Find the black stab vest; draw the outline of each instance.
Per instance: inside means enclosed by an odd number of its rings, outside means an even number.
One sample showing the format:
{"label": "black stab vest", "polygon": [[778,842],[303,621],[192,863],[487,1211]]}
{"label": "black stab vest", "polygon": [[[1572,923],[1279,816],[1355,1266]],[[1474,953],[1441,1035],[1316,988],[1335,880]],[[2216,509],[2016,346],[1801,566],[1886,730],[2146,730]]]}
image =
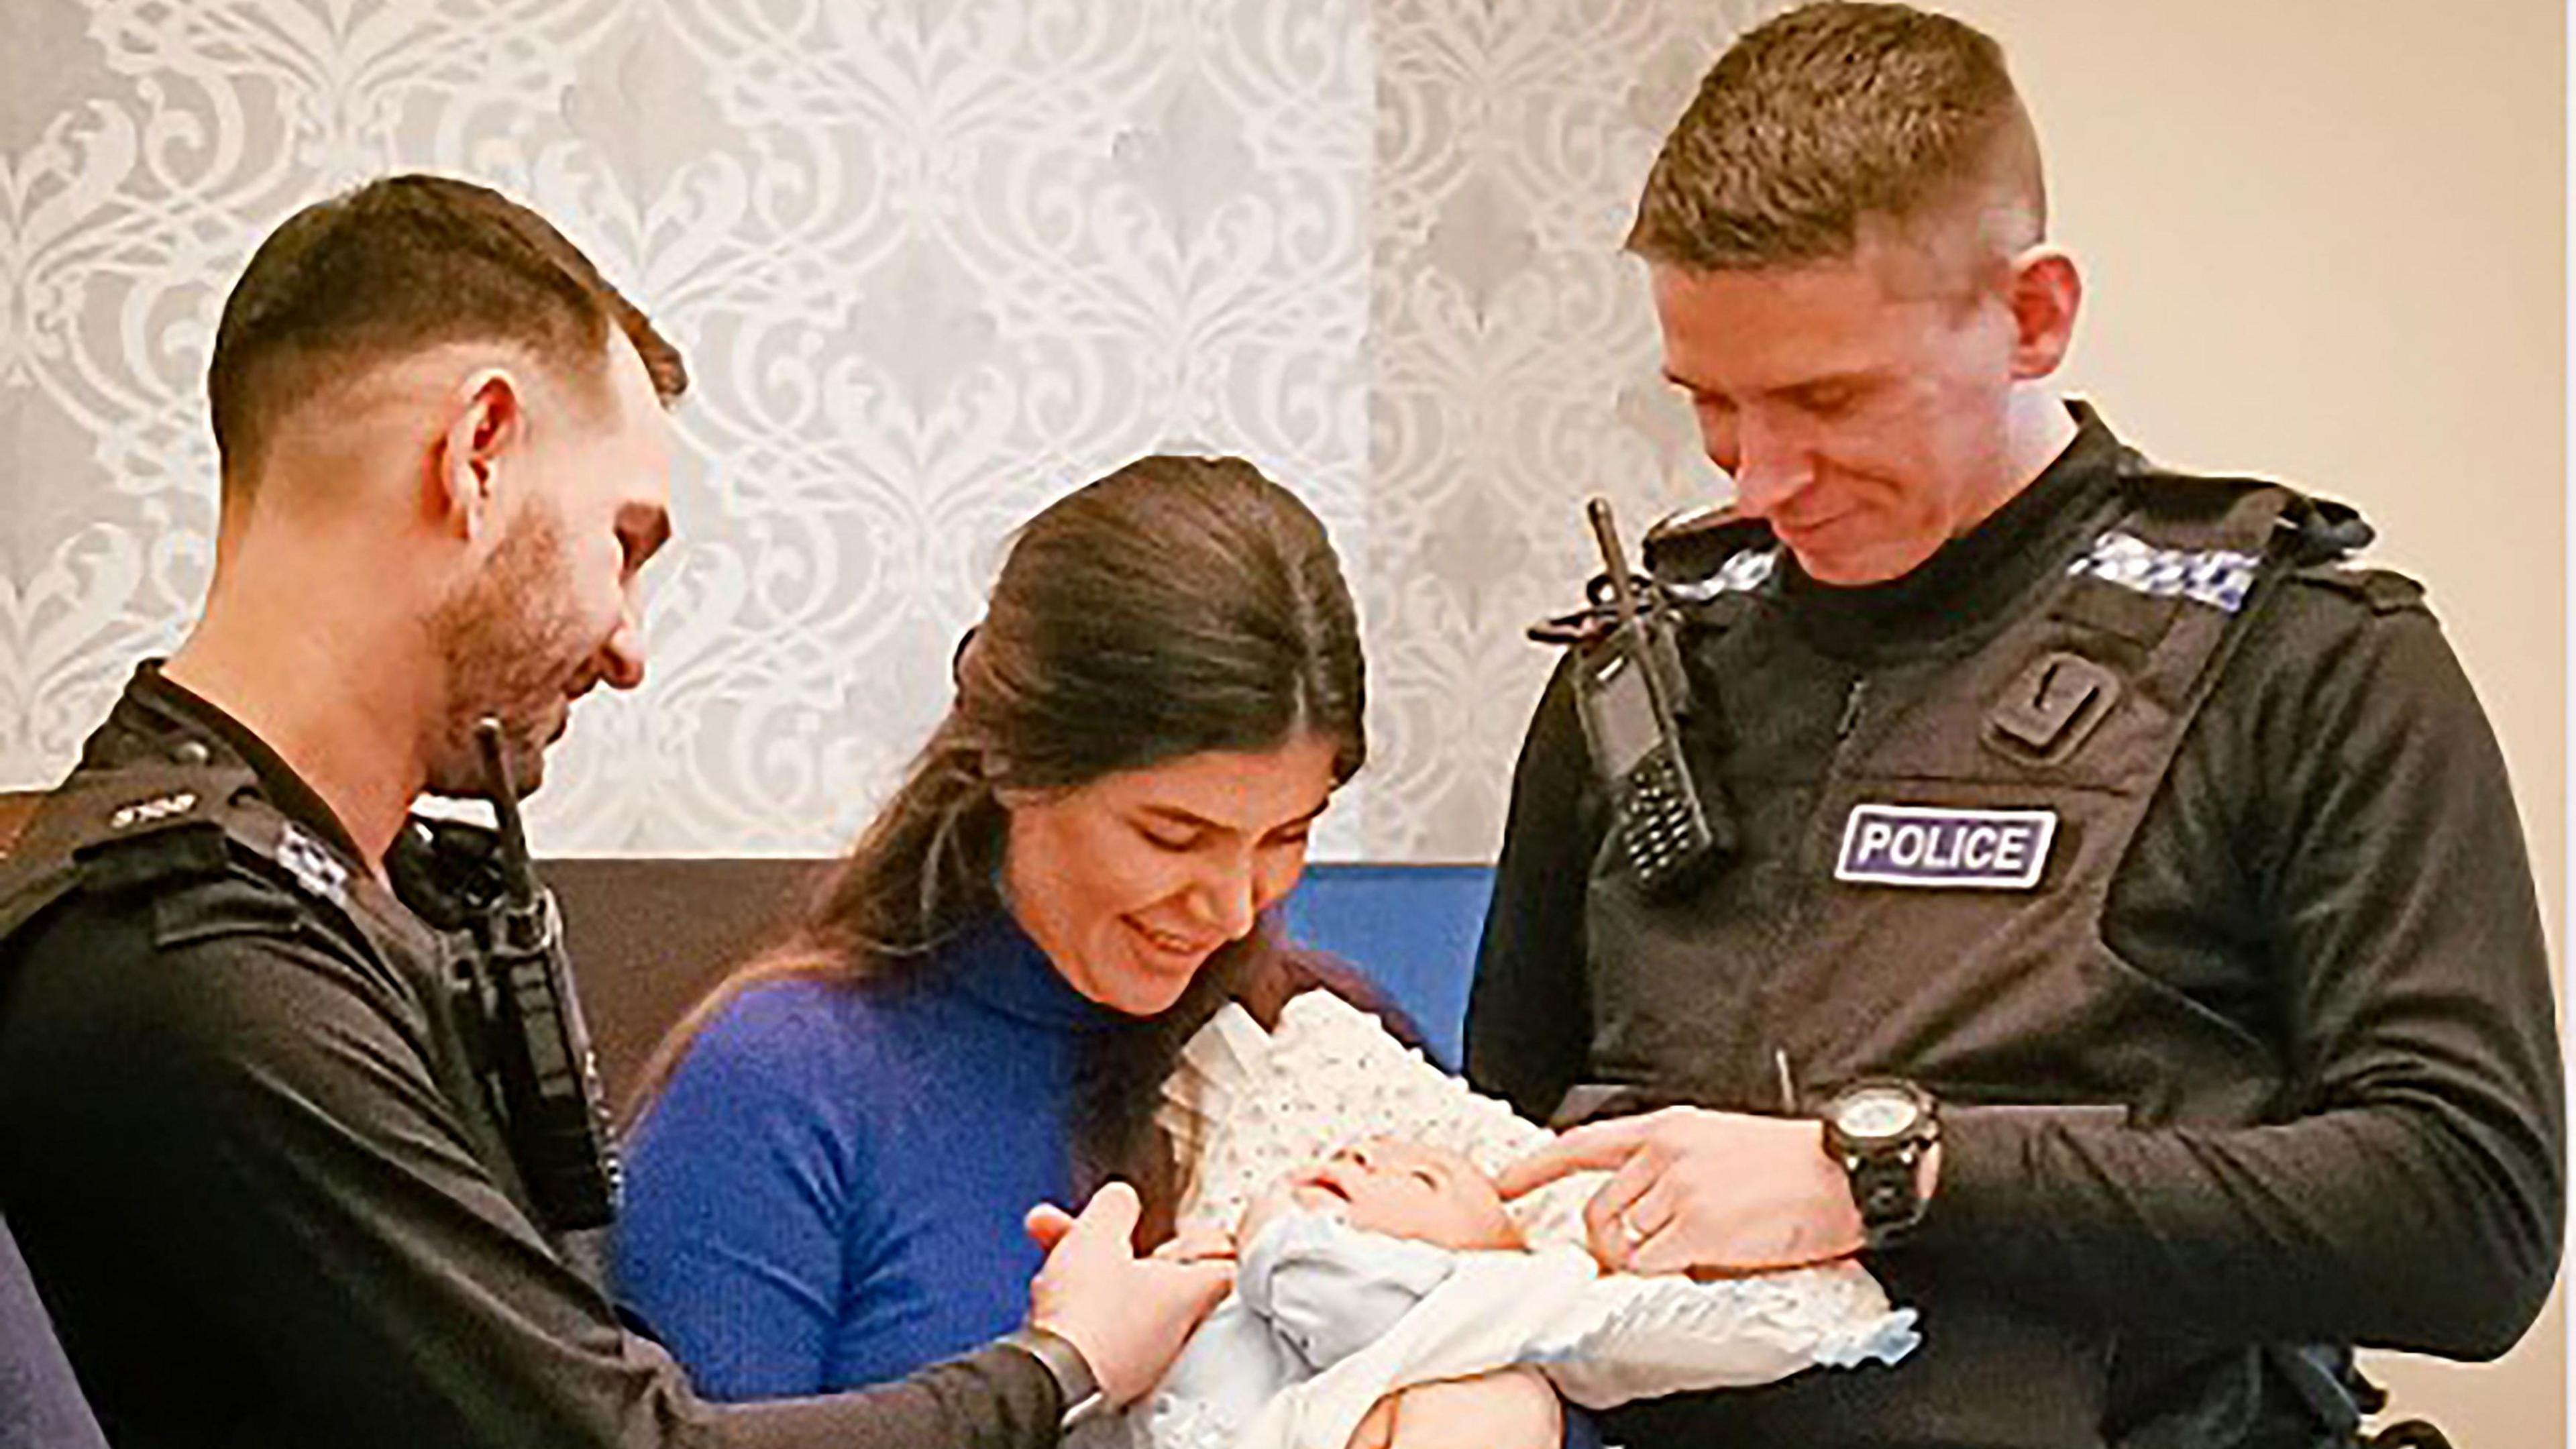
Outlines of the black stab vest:
{"label": "black stab vest", "polygon": [[[1951,1110],[2042,1108],[2139,1127],[2259,1124],[2282,1112],[2290,1067],[2257,1023],[2234,1020],[2122,959],[2102,938],[2111,884],[2184,738],[2242,635],[2236,625],[2288,571],[2326,565],[2366,532],[2349,511],[2272,484],[2159,473],[2131,460],[2086,552],[2047,573],[1995,617],[1929,653],[1866,666],[1824,655],[1783,614],[1760,526],[1739,524],[1700,570],[1682,649],[1697,703],[1683,735],[1693,770],[1735,803],[1740,849],[1683,896],[1650,900],[1638,893],[1614,834],[1601,843],[1588,887],[1589,1081],[1635,1086],[1643,1096],[1753,1112],[1781,1110],[1783,1061],[1805,1109],[1857,1078],[1898,1075],[1924,1084]],[[1924,1309],[1925,1345],[1905,1364],[1638,1407],[1612,1419],[1611,1437],[1646,1446],[1708,1443],[2155,1449],[2239,1444],[2280,1401],[2264,1351],[2091,1335],[2022,1311],[1978,1283],[1973,1264],[1937,1265],[1899,1250],[1873,1262],[1897,1299]],[[2048,813],[2054,832],[2029,888],[1843,880],[1858,806]],[[1778,682],[1839,697],[1767,695]],[[1937,843],[1915,863],[1941,865]]]}

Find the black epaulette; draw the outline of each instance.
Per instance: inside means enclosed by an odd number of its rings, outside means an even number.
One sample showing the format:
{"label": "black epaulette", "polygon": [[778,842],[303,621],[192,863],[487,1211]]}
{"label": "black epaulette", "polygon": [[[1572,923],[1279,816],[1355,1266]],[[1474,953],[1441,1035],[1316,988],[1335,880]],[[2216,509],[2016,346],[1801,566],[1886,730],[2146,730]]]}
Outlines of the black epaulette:
{"label": "black epaulette", "polygon": [[44,800],[0,868],[0,940],[74,890],[109,895],[173,881],[217,877],[233,868],[233,820],[242,798],[256,793],[256,776],[245,766],[215,762],[200,745],[168,760],[76,773]]}
{"label": "black epaulette", "polygon": [[2295,569],[2289,576],[2297,581],[2342,593],[2365,603],[2375,614],[2386,615],[2413,609],[2427,609],[2424,587],[2417,580],[2387,569],[2355,567],[2339,562],[2326,562]]}
{"label": "black epaulette", "polygon": [[2340,592],[2357,599],[2381,615],[2423,606],[2424,588],[2413,579],[2389,570],[2354,566],[2351,558],[2375,542],[2376,529],[2351,505],[2264,480],[2182,474],[2159,469],[2132,452],[2122,470],[2136,498],[2148,497],[2141,484],[2157,490],[2156,501],[2171,512],[2179,499],[2182,514],[2197,508],[2215,514],[2227,498],[2255,488],[2276,488],[2287,498],[2274,527],[2272,560],[2286,578]]}
{"label": "black epaulette", "polygon": [[2342,559],[2369,546],[2376,532],[2352,505],[2311,495],[2293,486],[2261,477],[2186,473],[2159,466],[2134,449],[2123,449],[2117,469],[2133,506],[2188,529],[2196,519],[2213,520],[2224,516],[2247,492],[2273,490],[2285,499],[2274,526],[2274,558],[2295,568]]}
{"label": "black epaulette", "polygon": [[2380,615],[2424,608],[2425,589],[2418,581],[2392,570],[2352,565],[2351,558],[2375,541],[2376,531],[2351,504],[2301,495],[2282,516],[2280,527],[2288,532],[2287,546],[2291,578],[2352,596]]}
{"label": "black epaulette", "polygon": [[244,766],[193,762],[132,766],[73,778],[45,804],[18,844],[18,855],[32,859],[49,848],[79,866],[85,889],[116,889],[170,878],[219,874],[230,867],[228,823],[241,794],[256,791],[256,777]]}

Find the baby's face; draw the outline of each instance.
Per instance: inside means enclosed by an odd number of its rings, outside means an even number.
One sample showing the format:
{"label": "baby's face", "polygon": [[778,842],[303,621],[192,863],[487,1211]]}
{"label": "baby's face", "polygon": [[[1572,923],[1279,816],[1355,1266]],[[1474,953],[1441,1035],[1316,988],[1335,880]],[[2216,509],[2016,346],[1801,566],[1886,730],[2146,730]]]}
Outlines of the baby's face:
{"label": "baby's face", "polygon": [[1461,1154],[1399,1139],[1374,1138],[1344,1149],[1323,1162],[1282,1175],[1247,1210],[1237,1241],[1248,1245],[1261,1228],[1289,1206],[1340,1211],[1353,1228],[1463,1250],[1520,1248],[1523,1242],[1491,1180]]}

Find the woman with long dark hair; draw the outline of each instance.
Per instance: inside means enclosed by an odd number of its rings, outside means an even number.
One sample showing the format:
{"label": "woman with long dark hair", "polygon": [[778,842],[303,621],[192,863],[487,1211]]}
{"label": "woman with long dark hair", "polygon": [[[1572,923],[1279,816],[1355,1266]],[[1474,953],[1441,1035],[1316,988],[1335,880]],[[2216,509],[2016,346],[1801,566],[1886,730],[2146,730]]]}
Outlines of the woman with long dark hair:
{"label": "woman with long dark hair", "polygon": [[1364,759],[1362,662],[1352,603],[1321,524],[1292,495],[1240,460],[1149,456],[1044,509],[1014,539],[984,620],[958,655],[955,704],[788,943],[729,979],[664,1045],[630,1144],[627,1207],[616,1254],[624,1293],[715,1397],[796,1395],[887,1380],[984,1342],[1019,1321],[1040,1255],[1022,1230],[1032,1204],[1077,1201],[1112,1178],[1134,1183],[1146,1202],[1145,1246],[1168,1233],[1176,1173],[1152,1112],[1179,1044],[1231,999],[1267,1022],[1290,996],[1332,974],[1277,943],[1268,916],[1301,874],[1311,824]]}

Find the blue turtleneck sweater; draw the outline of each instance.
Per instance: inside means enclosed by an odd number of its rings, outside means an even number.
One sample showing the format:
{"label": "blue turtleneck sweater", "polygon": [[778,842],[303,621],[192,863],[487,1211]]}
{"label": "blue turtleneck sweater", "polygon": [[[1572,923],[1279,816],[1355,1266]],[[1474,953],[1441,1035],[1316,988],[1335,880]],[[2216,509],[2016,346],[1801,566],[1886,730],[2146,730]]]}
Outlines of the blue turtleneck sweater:
{"label": "blue turtleneck sweater", "polygon": [[1017,925],[1005,917],[958,940],[906,987],[865,989],[822,979],[767,983],[745,991],[705,1028],[627,1145],[626,1199],[615,1250],[621,1293],[714,1399],[799,1395],[882,1382],[975,1347],[1021,1323],[1041,1256],[1022,1231],[1023,1213],[1041,1199],[1070,1205],[1069,1112],[1080,1038],[1127,1020],[1077,995]]}

